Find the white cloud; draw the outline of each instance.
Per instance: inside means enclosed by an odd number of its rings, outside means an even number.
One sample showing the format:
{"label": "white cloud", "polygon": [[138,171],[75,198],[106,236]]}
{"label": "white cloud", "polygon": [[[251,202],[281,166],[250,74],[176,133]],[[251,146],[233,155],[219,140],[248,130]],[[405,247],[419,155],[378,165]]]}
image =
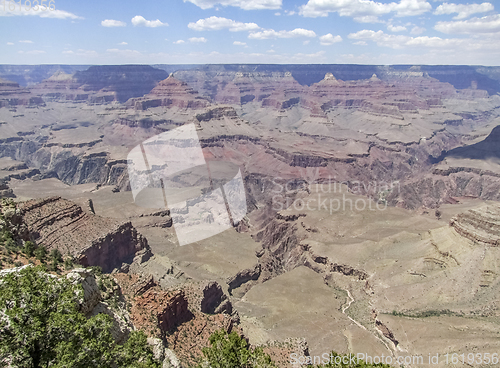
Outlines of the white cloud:
{"label": "white cloud", "polygon": [[364,16],[357,16],[353,18],[354,20],[355,21],[359,23],[384,23],[383,21],[379,20],[378,16],[372,15],[366,15]]}
{"label": "white cloud", "polygon": [[149,27],[153,28],[163,26],[168,26],[168,24],[164,23],[159,20],[158,19],[153,21],[149,20],[147,20],[143,17],[139,15],[137,15],[133,17],[131,21],[134,26],[142,26]]}
{"label": "white cloud", "polygon": [[387,34],[380,30],[376,32],[372,30],[363,30],[358,32],[349,34],[348,38],[361,41],[374,41],[378,46],[396,49],[400,49],[408,47],[428,48],[445,49],[450,49],[468,47],[468,44],[472,43],[471,40],[465,39],[445,39],[438,37],[432,37],[424,36],[414,37],[402,35],[397,35]]}
{"label": "white cloud", "polygon": [[414,35],[418,35],[421,34],[426,31],[426,29],[422,27],[416,26],[415,26],[411,29],[410,33]]}
{"label": "white cloud", "polygon": [[245,42],[235,41],[234,40],[233,45],[242,46],[246,46],[246,43]]}
{"label": "white cloud", "polygon": [[305,40],[304,42],[303,40],[303,45],[308,45],[310,42],[310,40]]}
{"label": "white cloud", "polygon": [[398,32],[405,31],[408,29],[404,26],[399,26],[389,25],[388,24],[387,29],[392,32]]}
{"label": "white cloud", "polygon": [[98,53],[94,50],[76,49],[78,50],[74,53],[78,56],[87,57],[97,57],[98,55]]}
{"label": "white cloud", "polygon": [[126,42],[122,42],[117,45],[128,45],[128,43]]}
{"label": "white cloud", "polygon": [[500,14],[495,15],[487,16],[480,18],[475,17],[467,20],[459,21],[441,22],[437,22],[434,28],[435,29],[441,32],[449,34],[461,34],[484,33],[493,33],[500,32]]}
{"label": "white cloud", "polygon": [[341,16],[348,16],[353,17],[358,21],[366,21],[370,19],[376,20],[378,16],[391,13],[395,13],[397,17],[408,16],[416,16],[432,10],[432,5],[425,0],[400,0],[399,2],[383,3],[370,0],[309,0],[306,4],[300,7],[299,13],[306,17],[326,17],[331,12],[336,12]]}
{"label": "white cloud", "polygon": [[29,10],[28,11],[22,6],[21,10],[17,7],[13,12],[6,6],[5,11],[2,5],[0,8],[0,16],[39,16],[42,18],[46,18],[69,19],[83,19],[83,18],[72,13],[65,11],[56,9],[56,10],[39,11]]}
{"label": "white cloud", "polygon": [[319,38],[321,45],[331,45],[342,41],[342,37],[338,35],[336,36],[334,36],[330,33],[319,37]]}
{"label": "white cloud", "polygon": [[175,44],[182,44],[186,42],[183,40],[178,40],[173,42]]}
{"label": "white cloud", "polygon": [[192,43],[206,43],[207,41],[207,39],[203,37],[191,37],[193,38],[189,38],[188,41]]}
{"label": "white cloud", "polygon": [[10,42],[5,43],[10,46],[14,45],[14,43]]}
{"label": "white cloud", "polygon": [[217,5],[238,7],[245,10],[277,9],[280,9],[282,5],[282,0],[184,0],[184,2],[190,2],[203,9],[207,9],[212,8]]}
{"label": "white cloud", "polygon": [[274,13],[275,16],[279,16],[282,14],[279,12]]}
{"label": "white cloud", "polygon": [[254,23],[244,23],[221,17],[212,16],[212,17],[201,19],[194,23],[192,22],[188,24],[188,28],[192,29],[196,31],[218,30],[227,29],[232,32],[244,31],[248,31],[260,29],[258,25]]}
{"label": "white cloud", "polygon": [[494,6],[490,3],[486,2],[481,4],[462,4],[446,3],[439,5],[434,13],[435,15],[452,14],[457,13],[457,16],[452,18],[458,20],[468,18],[472,14],[488,12],[494,10]]}
{"label": "white cloud", "polygon": [[294,11],[285,10],[286,15],[291,16],[296,14],[296,12]]}
{"label": "white cloud", "polygon": [[432,5],[425,0],[402,0],[398,3],[391,3],[388,5],[392,5],[393,11],[397,14],[394,14],[398,17],[412,16],[416,16],[421,15],[431,10],[432,10]]}
{"label": "white cloud", "polygon": [[313,38],[311,37],[316,37],[315,31],[297,28],[291,31],[276,31],[272,29],[262,31],[258,32],[254,32],[250,33],[248,37],[251,39],[268,39],[285,38],[308,37]]}
{"label": "white cloud", "polygon": [[35,43],[33,41],[29,40],[20,40],[19,43],[31,44]]}
{"label": "white cloud", "polygon": [[19,54],[38,55],[47,53],[45,52],[47,51],[39,50],[31,50],[29,51],[18,51]]}
{"label": "white cloud", "polygon": [[85,57],[94,57],[98,56],[98,53],[96,51],[92,50],[79,49],[75,51],[71,50],[68,50],[62,51],[62,54],[67,55],[73,55]]}
{"label": "white cloud", "polygon": [[352,43],[355,45],[361,46],[365,46],[368,44],[364,41],[357,41]]}
{"label": "white cloud", "polygon": [[320,51],[315,53],[309,54],[300,53],[294,54],[290,59],[296,63],[311,63],[311,61],[314,61],[315,63],[319,62],[323,62],[327,60],[326,59],[324,55],[326,51]]}
{"label": "white cloud", "polygon": [[114,49],[107,49],[106,52],[111,53],[125,55],[129,56],[132,55],[140,55],[142,54],[138,51],[136,50],[124,49],[126,50],[113,48]]}
{"label": "white cloud", "polygon": [[125,27],[126,25],[126,23],[122,21],[114,20],[110,19],[106,19],[101,22],[101,25],[105,27]]}

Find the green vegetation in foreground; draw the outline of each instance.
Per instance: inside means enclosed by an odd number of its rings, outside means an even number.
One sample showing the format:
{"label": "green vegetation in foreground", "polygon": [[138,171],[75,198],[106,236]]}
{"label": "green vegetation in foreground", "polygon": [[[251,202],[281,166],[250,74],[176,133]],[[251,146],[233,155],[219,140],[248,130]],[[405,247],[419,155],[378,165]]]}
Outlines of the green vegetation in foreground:
{"label": "green vegetation in foreground", "polygon": [[78,311],[77,298],[83,297],[83,288],[79,285],[75,285],[65,278],[60,279],[47,273],[43,266],[25,268],[17,272],[10,273],[0,278],[0,366],[10,366],[18,368],[37,368],[41,367],[72,368],[119,368],[123,367],[142,368],[159,368],[162,364],[154,359],[152,349],[147,343],[146,335],[142,332],[132,332],[124,345],[116,344],[111,334],[112,320],[108,315],[102,314],[88,318]]}
{"label": "green vegetation in foreground", "polygon": [[[269,355],[265,353],[261,347],[250,348],[245,340],[234,331],[229,334],[223,330],[212,333],[209,339],[210,347],[203,348],[203,362],[196,367],[199,368],[265,368],[276,367]],[[335,363],[335,357],[345,357],[332,351],[331,356],[332,358],[328,364],[312,366],[314,368],[368,368],[372,367],[385,368],[391,368],[391,366],[384,364],[372,364],[356,359],[356,363],[343,363],[341,359],[336,360],[340,363]],[[349,359],[344,360],[349,362]]]}
{"label": "green vegetation in foreground", "polygon": [[221,330],[213,333],[209,338],[210,346],[202,349],[204,361],[197,368],[237,368],[253,368],[276,367],[269,355],[264,352],[262,347],[253,348],[249,347],[247,341],[234,331],[228,334],[225,330]]}
{"label": "green vegetation in foreground", "polygon": [[67,270],[72,269],[74,262],[73,258],[69,254],[64,257],[58,249],[54,249],[49,253],[45,247],[41,244],[37,244],[30,238],[27,226],[23,222],[16,204],[11,198],[0,198],[0,269],[5,268],[18,267],[23,265],[23,258],[30,263],[34,264],[37,261],[43,264],[47,264],[48,270],[59,273],[62,267]]}

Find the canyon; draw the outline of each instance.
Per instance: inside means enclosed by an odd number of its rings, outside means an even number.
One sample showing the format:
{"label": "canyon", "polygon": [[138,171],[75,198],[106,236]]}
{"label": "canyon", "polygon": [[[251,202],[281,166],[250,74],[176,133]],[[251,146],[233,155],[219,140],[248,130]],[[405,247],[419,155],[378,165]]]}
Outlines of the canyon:
{"label": "canyon", "polygon": [[[289,367],[289,353],[319,355],[330,351],[399,356],[497,351],[500,344],[496,331],[500,322],[498,290],[500,283],[500,171],[498,150],[500,135],[500,84],[494,67],[326,65],[240,65],[156,66],[43,66],[35,79],[31,68],[0,67],[0,193],[18,202],[21,218],[35,242],[70,255],[83,266],[99,266],[113,277],[132,305],[127,323],[147,331],[150,337],[163,339],[162,344],[184,365],[193,363],[210,333],[220,328],[239,331],[254,345],[261,345],[284,367]],[[182,209],[140,206],[129,177],[130,151],[139,146],[147,160],[148,142],[186,125],[194,127],[210,178],[192,167],[156,182],[153,175],[185,158],[165,156],[165,162],[147,161],[152,189],[196,203],[211,193],[241,172],[246,215],[215,235],[180,246],[177,235]],[[220,219],[204,207],[199,207],[197,225],[209,228]],[[242,195],[233,189],[225,191],[225,208],[231,212],[232,199]],[[182,139],[170,144],[183,147]]]}

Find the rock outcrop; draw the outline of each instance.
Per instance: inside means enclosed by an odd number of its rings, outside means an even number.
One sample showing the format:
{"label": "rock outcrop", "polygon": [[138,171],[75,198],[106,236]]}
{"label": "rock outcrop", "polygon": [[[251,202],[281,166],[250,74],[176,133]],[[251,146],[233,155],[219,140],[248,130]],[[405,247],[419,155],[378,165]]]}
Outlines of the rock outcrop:
{"label": "rock outcrop", "polygon": [[66,276],[72,283],[81,285],[83,289],[83,295],[80,296],[79,303],[79,309],[82,313],[86,315],[90,313],[97,305],[101,300],[101,296],[97,282],[96,277],[87,270],[83,268],[77,268],[68,273]]}
{"label": "rock outcrop", "polygon": [[77,295],[77,300],[80,312],[89,317],[102,313],[109,315],[113,323],[111,329],[111,334],[117,343],[121,344],[125,342],[130,332],[134,329],[129,314],[123,301],[123,295],[121,289],[112,277],[108,275],[96,275],[84,268],[77,268],[68,273],[66,276],[74,285],[79,284],[83,289],[83,295]]}
{"label": "rock outcrop", "polygon": [[183,291],[177,290],[169,292],[151,289],[146,292],[137,298],[133,308],[134,324],[140,326],[149,324],[150,317],[153,317],[153,321],[156,323],[161,333],[171,333],[177,327],[183,323],[188,321],[194,317],[188,307],[188,301]]}
{"label": "rock outcrop", "polygon": [[122,222],[112,219],[104,218],[84,211],[81,207],[70,201],[57,197],[27,201],[19,206],[22,217],[34,239],[40,244],[46,246],[48,250],[57,249],[64,255],[69,254],[77,259],[80,264],[84,266],[96,265],[101,267],[104,271],[109,272],[116,268],[120,268],[123,263],[130,263],[138,251],[148,248],[147,240],[134,228],[130,222]]}
{"label": "rock outcrop", "polygon": [[0,179],[0,197],[3,198],[14,198],[16,197],[12,190],[8,185],[6,181],[7,180],[2,179],[1,181]]}
{"label": "rock outcrop", "polygon": [[500,246],[500,206],[487,206],[482,208],[470,210],[453,217],[450,222],[450,226],[458,233],[464,237],[476,243],[491,246]]}
{"label": "rock outcrop", "polygon": [[253,280],[254,281],[258,280],[261,274],[261,265],[257,264],[252,270],[252,268],[239,271],[236,275],[227,279],[227,284],[229,288],[229,292],[236,288],[240,287],[241,285]]}
{"label": "rock outcrop", "polygon": [[200,312],[208,314],[217,314],[221,313],[232,314],[232,305],[225,294],[220,285],[216,282],[209,282],[203,289],[203,297],[200,304]]}

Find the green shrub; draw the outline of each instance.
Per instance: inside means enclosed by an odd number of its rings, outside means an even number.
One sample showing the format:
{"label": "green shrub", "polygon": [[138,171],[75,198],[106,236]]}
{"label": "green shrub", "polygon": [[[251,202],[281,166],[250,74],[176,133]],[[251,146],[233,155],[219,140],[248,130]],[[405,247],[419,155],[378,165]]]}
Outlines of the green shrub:
{"label": "green shrub", "polygon": [[41,262],[44,263],[46,259],[47,253],[48,253],[46,249],[43,245],[39,245],[34,252],[35,257]]}
{"label": "green shrub", "polygon": [[234,331],[229,334],[225,330],[221,330],[213,333],[209,338],[210,346],[202,349],[204,360],[198,367],[204,367],[208,366],[212,368],[232,368],[236,367],[243,368],[253,368],[276,367],[268,354],[264,353],[263,349],[259,347],[252,349],[245,340]]}
{"label": "green shrub", "polygon": [[61,252],[57,249],[53,249],[50,253],[50,258],[54,264],[58,265],[58,264],[63,262],[63,258]]}
{"label": "green shrub", "polygon": [[74,264],[73,259],[70,257],[69,257],[64,260],[64,266],[66,270],[71,270],[73,268]]}
{"label": "green shrub", "polygon": [[31,241],[26,241],[23,248],[23,253],[28,257],[33,257],[35,252],[36,248],[35,244]]}
{"label": "green shrub", "polygon": [[9,360],[11,366],[19,368],[64,367],[81,368],[92,367],[115,368],[161,368],[161,363],[155,360],[151,348],[147,343],[146,335],[142,332],[132,332],[127,342],[123,345],[116,344],[111,334],[112,318],[105,314],[99,314],[88,319],[78,311],[75,295],[83,292],[82,287],[73,285],[65,278],[58,279],[46,274],[43,266],[25,268],[18,272],[13,272],[4,276],[0,285],[0,311],[5,317],[0,320],[0,329],[2,337],[0,341],[0,362]]}

